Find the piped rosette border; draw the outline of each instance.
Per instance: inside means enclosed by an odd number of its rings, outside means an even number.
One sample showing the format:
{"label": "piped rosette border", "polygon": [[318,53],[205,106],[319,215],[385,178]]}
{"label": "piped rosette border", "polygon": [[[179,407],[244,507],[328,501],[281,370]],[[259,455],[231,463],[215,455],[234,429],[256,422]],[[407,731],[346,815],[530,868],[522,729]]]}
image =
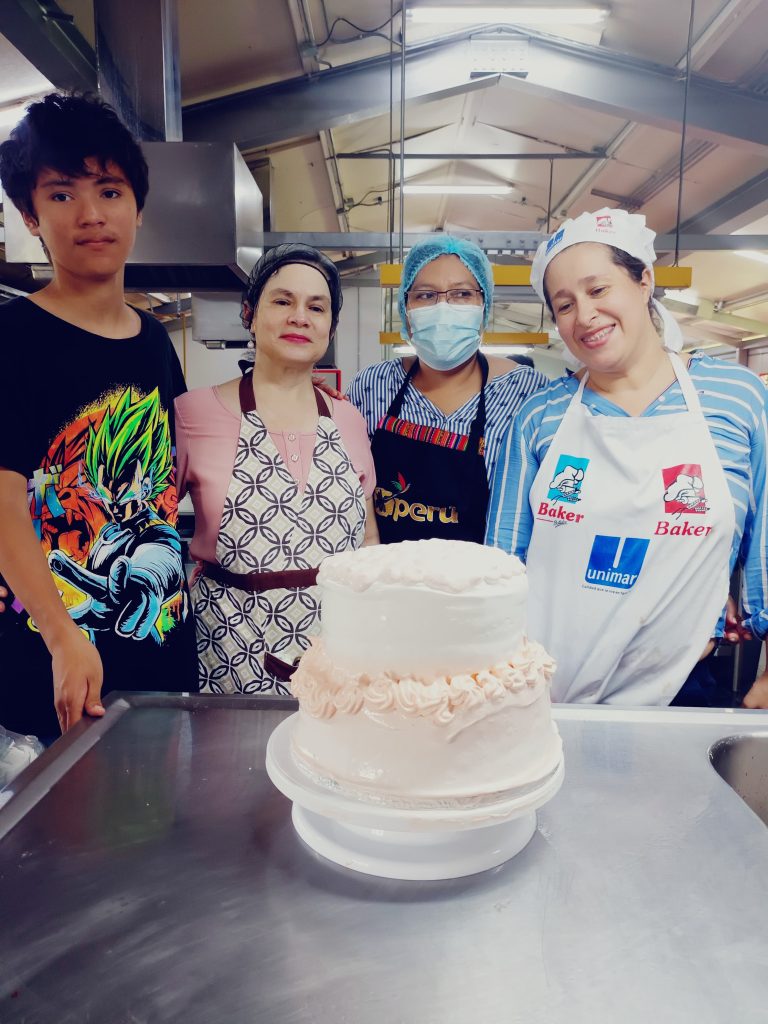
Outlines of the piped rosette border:
{"label": "piped rosette border", "polygon": [[426,678],[411,675],[400,677],[385,671],[373,674],[344,671],[330,659],[321,638],[315,638],[302,658],[290,684],[294,696],[299,700],[302,711],[315,718],[328,720],[338,713],[352,715],[365,711],[382,713],[396,710],[406,716],[432,719],[436,724],[449,725],[457,715],[478,710],[488,704],[518,702],[522,706],[532,703],[549,684],[555,669],[555,662],[538,642],[524,639],[511,660],[475,672]]}

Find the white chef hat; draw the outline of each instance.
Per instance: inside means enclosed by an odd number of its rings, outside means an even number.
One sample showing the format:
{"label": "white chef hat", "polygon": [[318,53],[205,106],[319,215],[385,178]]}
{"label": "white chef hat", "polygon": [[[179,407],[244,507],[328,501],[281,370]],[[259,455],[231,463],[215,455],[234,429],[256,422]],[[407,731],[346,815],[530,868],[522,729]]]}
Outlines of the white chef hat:
{"label": "white chef hat", "polygon": [[[603,208],[594,212],[586,212],[573,219],[566,220],[552,236],[540,244],[534,258],[531,271],[531,284],[541,299],[545,302],[544,279],[546,270],[552,259],[565,249],[575,244],[585,242],[595,242],[612,246],[625,252],[642,262],[650,272],[653,288],[656,255],[653,242],[657,234],[646,225],[645,216],[619,209]],[[683,344],[683,338],[678,324],[670,312],[654,298],[652,304],[662,323],[664,347],[672,351],[679,351]]]}

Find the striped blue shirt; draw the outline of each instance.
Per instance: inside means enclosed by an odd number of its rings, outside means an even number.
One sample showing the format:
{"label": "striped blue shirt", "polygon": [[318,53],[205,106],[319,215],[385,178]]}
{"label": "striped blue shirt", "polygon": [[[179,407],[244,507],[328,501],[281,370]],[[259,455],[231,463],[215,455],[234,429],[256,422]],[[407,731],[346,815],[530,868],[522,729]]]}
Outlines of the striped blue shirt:
{"label": "striped blue shirt", "polygon": [[[512,419],[527,397],[547,384],[547,378],[539,372],[524,366],[514,366],[510,362],[510,372],[489,379],[486,386],[485,464],[490,478],[502,439]],[[370,366],[356,374],[349,387],[347,396],[365,418],[370,438],[386,412],[407,376],[401,359],[392,359]],[[436,406],[411,383],[405,393],[400,414],[401,418],[420,425],[440,428],[457,433],[468,434],[478,409],[479,394],[474,396],[457,410],[447,415]]]}
{"label": "striped blue shirt", "polygon": [[[736,525],[731,549],[730,572],[738,562],[743,566],[743,599],[746,627],[761,639],[768,635],[768,564],[766,554],[767,505],[766,472],[768,390],[754,373],[739,365],[730,364],[704,355],[693,356],[689,369],[734,502]],[[575,377],[561,377],[524,403],[519,416],[503,440],[493,479],[489,506],[486,543],[502,548],[525,560],[534,521],[529,499],[530,488],[579,383]],[[659,416],[683,411],[686,405],[677,380],[643,412],[643,416]],[[583,398],[593,414],[611,416],[629,415],[606,398],[590,390],[587,384]],[[723,635],[722,617],[715,635]]]}

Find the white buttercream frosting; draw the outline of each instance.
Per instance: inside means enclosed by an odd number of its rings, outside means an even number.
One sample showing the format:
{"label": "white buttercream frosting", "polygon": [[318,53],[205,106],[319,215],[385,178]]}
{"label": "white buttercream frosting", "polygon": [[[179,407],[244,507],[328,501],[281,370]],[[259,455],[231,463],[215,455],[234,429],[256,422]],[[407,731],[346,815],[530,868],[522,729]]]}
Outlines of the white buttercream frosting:
{"label": "white buttercream frosting", "polygon": [[331,557],[322,564],[318,578],[322,604],[322,632],[326,649],[333,662],[348,672],[389,673],[402,678],[414,674],[420,677],[466,673],[509,661],[523,639],[527,582],[521,561],[499,550],[474,543],[431,540],[368,547]]}
{"label": "white buttercream frosting", "polygon": [[495,586],[524,575],[524,568],[519,559],[499,549],[469,542],[431,539],[420,541],[405,541],[398,544],[372,546],[344,552],[324,561],[319,570],[318,584],[335,583],[359,592],[382,584],[421,585],[441,592],[458,594],[485,584]]}
{"label": "white buttercream frosting", "polygon": [[524,639],[527,585],[523,564],[504,552],[477,544],[430,540],[369,547],[333,556],[322,564],[318,578],[322,605],[322,638],[311,643],[290,683],[301,707],[292,736],[293,758],[312,777],[357,798],[400,806],[491,805],[513,789],[532,785],[557,769],[563,748],[552,720],[548,685],[555,665],[541,646]]}
{"label": "white buttercream frosting", "polygon": [[337,713],[357,714],[363,711],[385,712],[395,710],[407,716],[429,717],[443,726],[451,723],[459,712],[504,700],[524,707],[537,699],[552,677],[555,663],[540,644],[524,640],[512,662],[505,662],[472,673],[429,677],[409,676],[402,678],[390,672],[370,673],[345,672],[329,657],[322,640],[315,638],[302,658],[290,685],[304,712],[315,718],[330,718]]}

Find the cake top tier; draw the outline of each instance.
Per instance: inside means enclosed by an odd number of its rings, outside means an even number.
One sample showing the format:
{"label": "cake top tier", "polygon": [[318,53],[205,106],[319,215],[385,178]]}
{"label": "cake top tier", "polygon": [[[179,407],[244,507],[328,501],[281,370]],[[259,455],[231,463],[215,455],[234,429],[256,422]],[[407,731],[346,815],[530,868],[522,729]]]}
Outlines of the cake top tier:
{"label": "cake top tier", "polygon": [[335,584],[357,591],[365,591],[375,584],[423,585],[431,589],[448,593],[460,593],[479,584],[503,584],[524,575],[525,569],[517,558],[498,549],[470,542],[431,539],[365,547],[332,556],[321,564],[318,577],[319,585]]}

